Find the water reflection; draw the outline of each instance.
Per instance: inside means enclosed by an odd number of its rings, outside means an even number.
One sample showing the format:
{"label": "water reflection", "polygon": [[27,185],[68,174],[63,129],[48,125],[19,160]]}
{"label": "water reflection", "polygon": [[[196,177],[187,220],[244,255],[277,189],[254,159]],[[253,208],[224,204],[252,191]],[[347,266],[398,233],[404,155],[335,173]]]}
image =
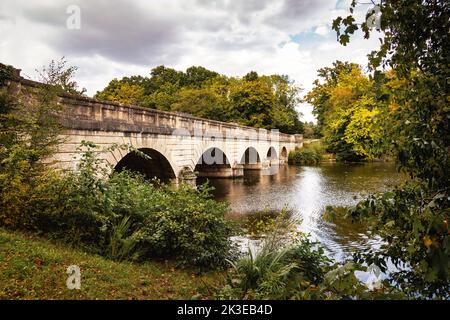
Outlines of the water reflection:
{"label": "water reflection", "polygon": [[[263,175],[258,171],[246,171],[244,178],[235,180],[225,179],[210,179],[210,184],[216,188],[213,193],[215,198],[220,201],[228,201],[231,209],[230,216],[242,215],[266,209],[273,210],[281,210],[284,206],[292,209],[295,215],[302,220],[300,229],[309,233],[312,238],[320,241],[330,255],[339,260],[355,250],[363,250],[379,241],[370,236],[362,225],[355,225],[345,221],[339,221],[332,223],[321,219],[326,206],[352,206],[369,194],[389,190],[404,179],[396,170],[393,163],[349,164],[329,163],[318,166],[281,166],[278,174],[270,176]],[[199,179],[198,183],[203,183],[205,179]]]}

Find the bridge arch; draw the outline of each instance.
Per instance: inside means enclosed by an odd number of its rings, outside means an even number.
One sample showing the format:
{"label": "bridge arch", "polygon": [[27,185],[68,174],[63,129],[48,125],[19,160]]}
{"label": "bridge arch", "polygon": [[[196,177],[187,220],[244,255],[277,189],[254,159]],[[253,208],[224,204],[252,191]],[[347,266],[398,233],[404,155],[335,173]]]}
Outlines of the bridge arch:
{"label": "bridge arch", "polygon": [[226,155],[220,148],[216,147],[210,147],[202,153],[197,162],[194,170],[197,174],[198,177],[232,177],[233,175],[231,164],[228,157]]}
{"label": "bridge arch", "polygon": [[272,145],[268,150],[267,153],[267,159],[271,160],[275,160],[279,158],[278,157],[276,150]]}
{"label": "bridge arch", "polygon": [[280,156],[282,157],[280,158],[287,159],[288,155],[287,149],[284,145],[281,150]]}
{"label": "bridge arch", "polygon": [[160,152],[151,148],[140,148],[139,150],[150,158],[146,158],[133,151],[132,151],[127,154],[115,165],[114,170],[119,172],[124,170],[128,170],[141,173],[141,174],[148,179],[158,178],[161,182],[168,182],[176,178],[176,175],[174,169],[166,156],[165,156]]}
{"label": "bridge arch", "polygon": [[240,164],[255,164],[261,162],[260,156],[257,150],[253,147],[248,147],[244,152],[241,158],[240,159]]}
{"label": "bridge arch", "polygon": [[250,146],[246,148],[246,149],[240,158],[240,160],[239,164],[243,165],[243,169],[246,170],[258,170],[262,168],[261,158],[260,157],[259,153],[255,148]]}

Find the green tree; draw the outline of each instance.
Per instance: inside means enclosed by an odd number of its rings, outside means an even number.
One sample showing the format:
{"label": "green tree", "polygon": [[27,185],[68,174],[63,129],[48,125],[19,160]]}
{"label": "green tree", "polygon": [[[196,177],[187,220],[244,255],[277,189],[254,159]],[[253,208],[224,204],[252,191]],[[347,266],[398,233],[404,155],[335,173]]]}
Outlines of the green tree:
{"label": "green tree", "polygon": [[78,83],[73,79],[78,67],[74,66],[67,66],[67,60],[63,56],[59,61],[52,60],[47,66],[43,66],[40,70],[36,70],[40,82],[54,86],[65,92],[76,94],[82,94],[86,92],[85,88],[78,90]]}
{"label": "green tree", "polygon": [[311,139],[316,139],[320,137],[318,133],[317,124],[315,124],[312,122],[308,122],[304,123],[304,138]]}
{"label": "green tree", "polygon": [[244,81],[254,81],[258,80],[259,76],[257,72],[255,71],[250,71],[250,72],[246,74],[243,78]]}
{"label": "green tree", "polygon": [[126,81],[122,80],[113,79],[103,91],[97,93],[95,97],[99,99],[111,101],[131,105],[140,105],[143,103],[144,95],[144,89],[142,86],[135,84],[131,84]]}
{"label": "green tree", "polygon": [[306,95],[306,100],[314,105],[315,114],[319,115],[321,132],[326,143],[328,151],[336,154],[338,159],[354,161],[377,158],[388,151],[382,142],[383,124],[380,120],[385,117],[387,106],[386,101],[380,98],[378,92],[381,88],[374,79],[363,74],[361,68],[355,64],[338,62],[334,63],[332,68],[325,68],[318,70],[323,81],[316,80],[314,88]]}
{"label": "green tree", "polygon": [[170,108],[174,111],[186,112],[199,117],[222,121],[226,121],[228,120],[226,112],[227,108],[227,102],[225,98],[213,90],[209,87],[196,89],[194,88],[182,88],[176,95],[176,99]]}
{"label": "green tree", "polygon": [[271,125],[270,114],[272,107],[274,104],[275,99],[271,89],[268,84],[261,80],[249,81],[238,81],[233,82],[230,89],[230,99],[233,109],[233,120],[241,124],[258,128],[266,128]]}
{"label": "green tree", "polygon": [[183,85],[191,87],[197,87],[197,88],[201,87],[215,78],[220,75],[217,72],[211,71],[203,67],[199,66],[192,66],[187,69],[185,73]]}
{"label": "green tree", "polygon": [[148,94],[154,92],[158,90],[163,86],[168,83],[174,86],[180,87],[183,82],[185,77],[184,73],[171,68],[166,67],[162,65],[156,67],[151,70],[150,75],[151,75],[149,83],[149,90]]}
{"label": "green tree", "polygon": [[167,82],[162,84],[159,88],[150,95],[145,97],[143,102],[144,106],[160,110],[170,111],[172,105],[176,100],[176,94],[179,90],[178,82],[174,84],[170,82]]}
{"label": "green tree", "polygon": [[[66,63],[56,63],[52,61],[49,66],[43,68],[40,73],[46,84],[39,87],[34,91],[35,99],[31,100],[23,99],[14,84],[8,86],[0,85],[0,225],[17,228],[26,228],[31,225],[35,217],[32,212],[43,208],[39,205],[42,199],[56,196],[55,194],[42,192],[43,189],[50,188],[54,184],[57,173],[49,170],[52,163],[51,158],[61,140],[60,136],[61,128],[57,115],[63,110],[57,99],[58,94],[68,85],[73,91],[78,85],[67,76],[72,74],[76,69],[72,67],[66,67]],[[10,68],[0,64],[1,73],[7,79],[15,79]]]}
{"label": "green tree", "polygon": [[[450,25],[450,3],[446,1],[427,0],[412,2],[385,0],[379,4],[381,15],[380,28],[382,33],[380,50],[373,51],[369,57],[369,66],[376,75],[381,72],[380,68],[387,66],[391,68],[398,79],[396,85],[391,86],[393,94],[390,98],[391,114],[387,137],[392,143],[400,168],[411,176],[412,181],[390,193],[372,197],[358,205],[350,214],[355,219],[364,218],[372,220],[374,232],[380,234],[387,242],[381,248],[361,257],[366,261],[375,263],[384,268],[387,257],[400,267],[400,271],[393,273],[390,280],[413,298],[419,294],[435,298],[449,298],[450,286],[450,234],[449,225],[450,203],[450,112],[449,81],[450,57],[448,50],[450,43],[448,32]],[[351,35],[360,28],[368,39],[372,30],[367,22],[357,25],[352,14],[344,18],[339,17],[332,23],[339,40],[344,46],[349,40]],[[354,0],[351,5],[351,13],[358,4]],[[406,263],[408,268],[401,268],[402,263]]]}
{"label": "green tree", "polygon": [[301,92],[301,88],[289,80],[288,76],[272,75],[268,77],[264,77],[272,89],[273,87],[273,93],[275,97],[275,103],[272,109],[271,115],[272,121],[272,128],[276,128],[285,133],[303,133],[304,130],[303,125],[299,118],[300,114],[296,109],[296,107],[300,101],[299,94]]}
{"label": "green tree", "polygon": [[330,102],[330,91],[337,86],[340,75],[350,73],[352,69],[357,68],[357,64],[346,62],[337,61],[333,63],[332,67],[325,67],[318,70],[317,73],[318,78],[322,78],[314,81],[314,88],[305,95],[304,101],[310,103],[313,107],[313,113],[317,119],[317,129],[319,134],[321,134],[323,125],[324,125],[326,112],[331,109]]}

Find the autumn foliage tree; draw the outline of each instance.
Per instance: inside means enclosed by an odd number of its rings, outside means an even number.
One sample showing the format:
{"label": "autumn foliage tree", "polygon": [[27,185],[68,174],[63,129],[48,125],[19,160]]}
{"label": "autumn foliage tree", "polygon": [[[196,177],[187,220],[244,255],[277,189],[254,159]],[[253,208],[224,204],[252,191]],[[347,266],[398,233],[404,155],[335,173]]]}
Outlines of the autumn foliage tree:
{"label": "autumn foliage tree", "polygon": [[387,107],[386,102],[376,85],[376,81],[362,72],[361,67],[352,63],[336,61],[333,66],[319,69],[318,74],[321,79],[315,81],[313,89],[305,96],[305,100],[313,105],[313,111],[318,119],[318,125],[324,141],[327,145],[328,151],[336,154],[338,159],[354,161],[361,160],[370,160],[381,156],[388,151],[382,141],[383,128],[381,124]]}
{"label": "autumn foliage tree", "polygon": [[[448,80],[450,75],[450,39],[448,31],[450,27],[450,2],[442,0],[407,1],[385,0],[378,4],[381,13],[379,29],[381,33],[379,49],[369,55],[369,66],[376,78],[388,67],[395,76],[390,83],[391,95],[389,99],[390,115],[385,124],[387,139],[395,152],[399,168],[411,177],[411,181],[391,192],[371,197],[357,206],[349,215],[354,219],[367,219],[373,223],[372,231],[382,236],[386,242],[380,247],[357,258],[370,263],[374,263],[385,269],[387,260],[391,261],[400,269],[390,274],[390,282],[412,297],[450,298],[450,231],[449,226],[450,202],[450,84]],[[358,4],[352,0],[350,16],[337,18],[332,24],[339,40],[344,46],[359,28],[367,39],[371,36],[370,19],[358,25],[352,13]],[[369,11],[366,18],[371,18],[374,12]]]}

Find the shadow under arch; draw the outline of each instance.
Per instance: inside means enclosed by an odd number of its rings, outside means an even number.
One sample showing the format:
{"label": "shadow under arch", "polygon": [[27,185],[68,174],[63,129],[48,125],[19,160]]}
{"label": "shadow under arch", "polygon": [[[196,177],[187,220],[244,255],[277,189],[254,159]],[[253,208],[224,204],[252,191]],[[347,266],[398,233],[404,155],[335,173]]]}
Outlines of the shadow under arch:
{"label": "shadow under arch", "polygon": [[271,146],[268,151],[266,157],[270,160],[274,160],[278,158],[277,153],[274,147],[272,146]]}
{"label": "shadow under arch", "polygon": [[141,173],[145,178],[150,179],[156,178],[163,182],[168,182],[176,178],[176,176],[172,167],[167,158],[161,153],[154,149],[148,148],[137,149],[150,157],[150,159],[143,157],[134,151],[130,152],[121,159],[116,165],[114,169],[115,171],[120,172],[126,169],[127,170]]}
{"label": "shadow under arch", "polygon": [[197,174],[198,177],[232,177],[232,171],[230,163],[227,157],[224,152],[220,149],[216,147],[212,147],[203,152],[196,165],[194,170]]}
{"label": "shadow under arch", "polygon": [[288,154],[287,153],[287,148],[284,146],[283,145],[281,152],[281,158],[286,159],[287,159]]}
{"label": "shadow under arch", "polygon": [[245,151],[240,161],[240,164],[256,164],[261,162],[261,160],[259,154],[255,148],[253,147],[248,147]]}

